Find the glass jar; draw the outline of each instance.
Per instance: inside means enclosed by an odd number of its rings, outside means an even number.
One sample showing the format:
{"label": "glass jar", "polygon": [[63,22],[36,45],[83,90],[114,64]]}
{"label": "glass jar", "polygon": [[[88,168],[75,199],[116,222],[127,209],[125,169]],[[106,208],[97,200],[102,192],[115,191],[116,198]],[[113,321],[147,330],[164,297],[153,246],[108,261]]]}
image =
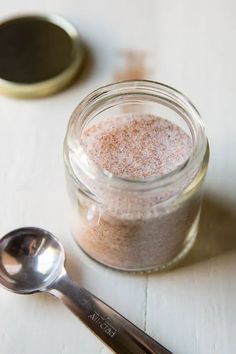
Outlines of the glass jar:
{"label": "glass jar", "polygon": [[[98,89],[87,96],[74,111],[69,123],[64,146],[64,155],[69,193],[72,201],[72,232],[77,243],[84,252],[97,261],[107,266],[121,270],[138,271],[163,270],[173,265],[183,257],[192,246],[197,235],[202,193],[202,184],[207,170],[209,155],[208,142],[204,131],[204,127],[198,112],[186,96],[170,87],[156,82],[131,80],[108,85]],[[163,175],[132,179],[117,176],[104,169],[98,167],[87,152],[82,143],[82,137],[86,129],[102,121],[108,124],[110,120],[119,122],[126,114],[139,115],[151,115],[157,117],[161,117],[178,126],[190,137],[192,144],[192,149],[188,159],[174,170]]]}

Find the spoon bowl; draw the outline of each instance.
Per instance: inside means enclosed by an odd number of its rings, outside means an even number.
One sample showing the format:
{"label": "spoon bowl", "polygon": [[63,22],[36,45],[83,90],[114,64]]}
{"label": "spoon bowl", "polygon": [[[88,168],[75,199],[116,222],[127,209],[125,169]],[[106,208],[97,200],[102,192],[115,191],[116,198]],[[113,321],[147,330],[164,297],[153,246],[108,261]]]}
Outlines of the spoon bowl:
{"label": "spoon bowl", "polygon": [[3,286],[14,292],[28,294],[45,290],[47,286],[57,278],[63,268],[65,256],[63,248],[59,241],[49,232],[39,228],[32,227],[28,227],[15,230],[9,233],[1,239],[0,246],[0,281]]}

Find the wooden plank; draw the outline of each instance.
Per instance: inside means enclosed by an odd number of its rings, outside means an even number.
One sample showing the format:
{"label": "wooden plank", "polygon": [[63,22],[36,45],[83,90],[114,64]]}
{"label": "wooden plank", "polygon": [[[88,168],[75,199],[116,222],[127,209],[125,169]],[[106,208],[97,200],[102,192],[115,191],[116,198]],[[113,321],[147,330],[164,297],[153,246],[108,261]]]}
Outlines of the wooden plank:
{"label": "wooden plank", "polygon": [[[83,1],[69,0],[63,3],[50,0],[35,3],[27,2],[23,5],[15,0],[0,3],[1,17],[12,13],[44,10],[64,15],[77,25],[91,50],[94,64],[75,85],[60,94],[40,100],[17,100],[0,97],[0,214],[1,218],[0,231],[1,235],[16,227],[31,225],[45,227],[58,235],[65,246],[67,254],[67,266],[72,277],[118,310],[139,326],[143,328],[177,354],[234,354],[236,350],[234,335],[236,329],[235,280],[236,196],[235,137],[236,133],[235,112],[235,91],[236,73],[235,68],[236,6],[234,1],[195,1],[145,0],[115,1],[101,0],[98,7],[92,0]],[[120,75],[127,74],[124,59],[120,52],[127,49],[136,52],[146,52],[145,76],[170,84],[187,94],[199,109],[205,121],[210,142],[212,156],[206,186],[207,194],[198,242],[181,267],[169,273],[136,276],[112,271],[97,265],[82,254],[75,246],[70,234],[68,219],[68,201],[65,187],[62,154],[62,144],[69,115],[85,94],[99,86],[115,80],[115,73]],[[8,293],[0,289],[0,351],[4,354],[41,354],[43,349],[47,353],[68,354],[104,354],[110,352],[72,315],[50,296],[38,295],[24,297]]]}

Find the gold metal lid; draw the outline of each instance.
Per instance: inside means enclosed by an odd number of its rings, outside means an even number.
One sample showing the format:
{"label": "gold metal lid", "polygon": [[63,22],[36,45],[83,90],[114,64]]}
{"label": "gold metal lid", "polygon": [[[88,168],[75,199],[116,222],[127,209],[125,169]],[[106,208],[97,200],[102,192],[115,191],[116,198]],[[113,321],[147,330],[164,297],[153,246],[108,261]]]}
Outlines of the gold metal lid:
{"label": "gold metal lid", "polygon": [[82,63],[84,51],[79,33],[73,25],[65,19],[56,15],[34,15],[32,16],[22,16],[13,18],[0,22],[0,93],[12,96],[30,98],[44,96],[57,92],[69,84],[75,76]]}

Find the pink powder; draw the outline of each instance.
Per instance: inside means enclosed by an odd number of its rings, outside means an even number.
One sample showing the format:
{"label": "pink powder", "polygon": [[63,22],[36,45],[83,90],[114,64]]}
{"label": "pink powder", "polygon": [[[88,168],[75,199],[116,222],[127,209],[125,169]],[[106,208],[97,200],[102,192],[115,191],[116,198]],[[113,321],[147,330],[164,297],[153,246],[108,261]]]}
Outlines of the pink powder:
{"label": "pink powder", "polygon": [[131,115],[129,116],[122,116],[113,120],[94,125],[84,131],[82,142],[87,153],[97,166],[108,171],[116,176],[132,179],[139,179],[152,176],[159,176],[164,175],[174,170],[185,162],[188,158],[192,150],[192,142],[189,136],[181,129],[176,125],[166,120],[150,115]]}
{"label": "pink powder", "polygon": [[[136,270],[143,269],[163,268],[179,257],[196,231],[196,227],[199,210],[199,193],[181,203],[173,203],[166,206],[161,206],[156,203],[164,198],[158,191],[144,196],[134,196],[128,193],[112,194],[102,186],[97,186],[93,188],[100,197],[100,202],[93,201],[82,195],[79,196],[79,220],[77,215],[75,220],[79,221],[74,232],[77,240],[82,249],[91,256],[102,263],[120,269]],[[164,119],[151,115],[123,115],[112,119],[93,123],[83,131],[82,145],[87,154],[97,167],[107,171],[116,176],[128,179],[142,179],[146,177],[162,176],[177,169],[187,161],[192,151],[192,140],[183,130],[176,125]],[[180,191],[170,191],[168,198]],[[180,189],[184,189],[187,185],[183,185]],[[96,181],[92,183],[96,185]]]}

